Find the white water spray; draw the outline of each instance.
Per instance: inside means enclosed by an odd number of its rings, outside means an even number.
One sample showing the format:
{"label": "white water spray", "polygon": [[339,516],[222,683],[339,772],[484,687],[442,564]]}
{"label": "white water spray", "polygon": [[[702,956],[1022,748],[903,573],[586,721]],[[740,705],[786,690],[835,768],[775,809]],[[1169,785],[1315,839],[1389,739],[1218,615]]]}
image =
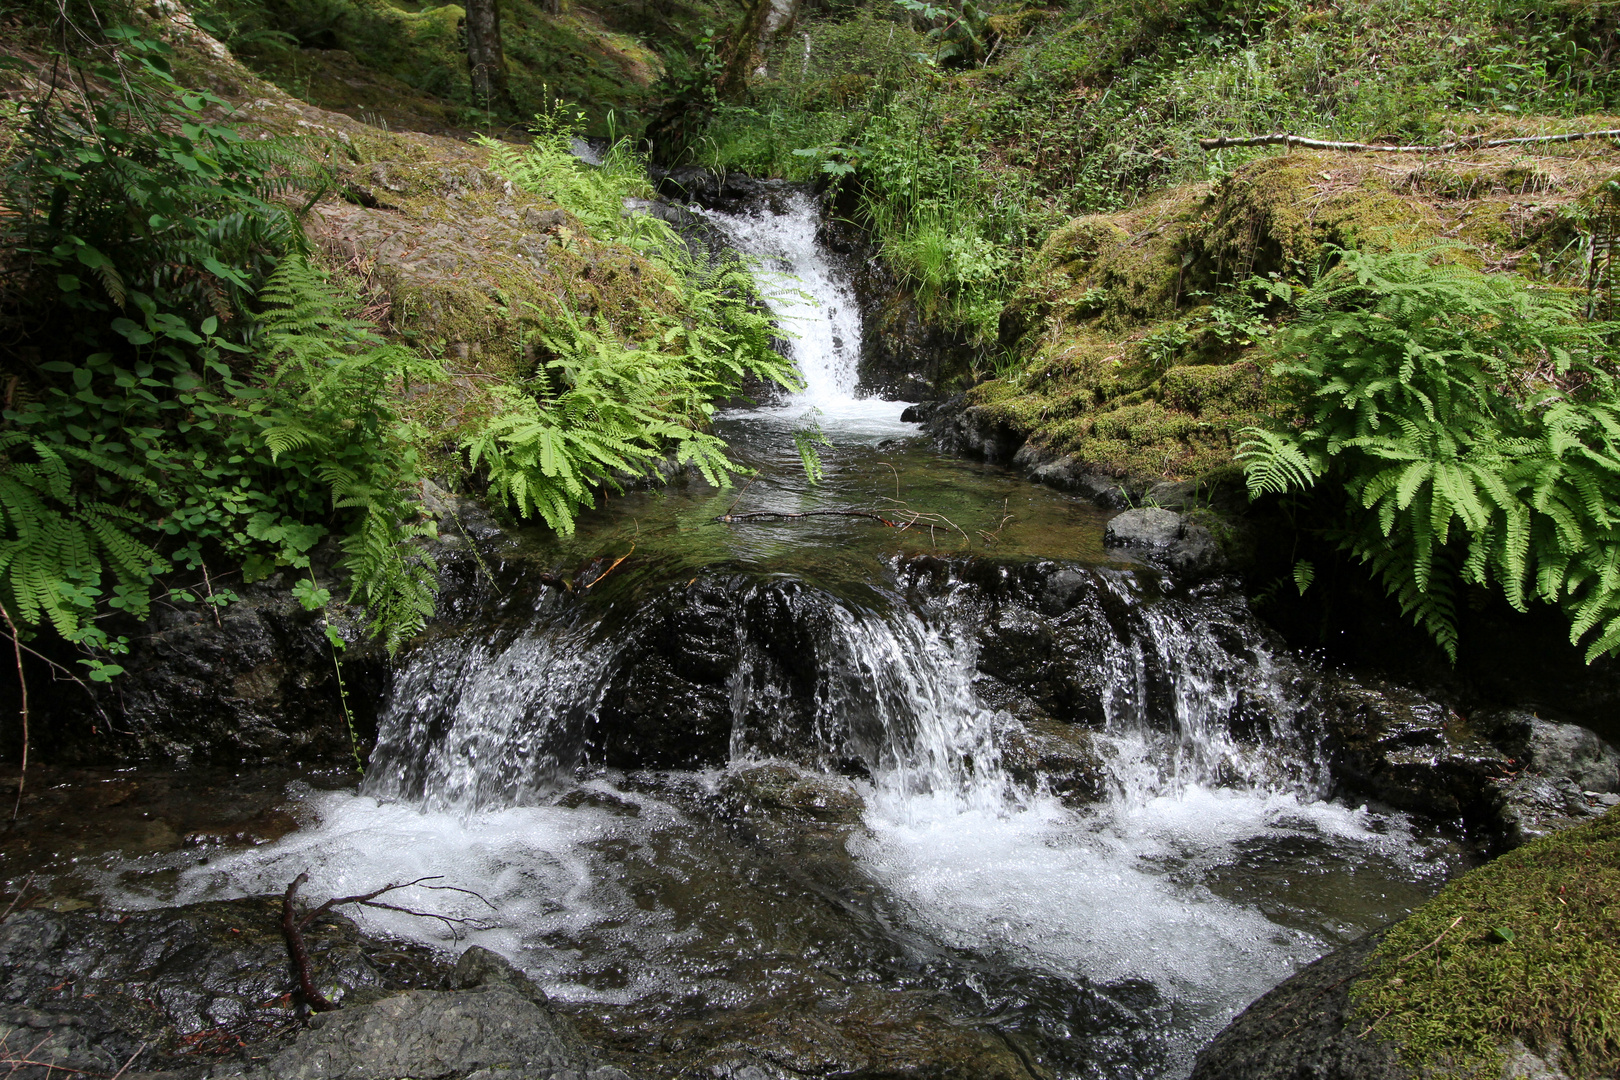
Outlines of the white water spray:
{"label": "white water spray", "polygon": [[804,390],[770,412],[790,421],[813,411],[825,428],[851,436],[886,437],[915,430],[898,421],[905,404],[860,395],[858,370],[863,332],[861,314],[852,286],[817,237],[821,216],[810,194],[795,191],[784,195],[777,206],[761,206],[742,214],[707,213],[734,249],[755,262],[755,273],[768,306],[789,338],[786,351],[796,363],[805,382]]}

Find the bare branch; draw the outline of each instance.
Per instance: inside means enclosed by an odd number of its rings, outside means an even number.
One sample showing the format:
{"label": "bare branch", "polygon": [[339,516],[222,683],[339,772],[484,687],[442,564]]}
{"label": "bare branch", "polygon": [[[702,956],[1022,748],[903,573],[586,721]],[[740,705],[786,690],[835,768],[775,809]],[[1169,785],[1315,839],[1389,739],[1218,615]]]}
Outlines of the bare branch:
{"label": "bare branch", "polygon": [[1297,146],[1312,149],[1352,152],[1403,153],[1432,153],[1465,152],[1509,146],[1543,143],[1564,143],[1599,138],[1620,138],[1620,128],[1594,131],[1488,140],[1478,137],[1464,138],[1438,145],[1392,145],[1320,140],[1282,133],[1248,137],[1219,137],[1199,140],[1200,147],[1207,151],[1230,147],[1273,145]]}

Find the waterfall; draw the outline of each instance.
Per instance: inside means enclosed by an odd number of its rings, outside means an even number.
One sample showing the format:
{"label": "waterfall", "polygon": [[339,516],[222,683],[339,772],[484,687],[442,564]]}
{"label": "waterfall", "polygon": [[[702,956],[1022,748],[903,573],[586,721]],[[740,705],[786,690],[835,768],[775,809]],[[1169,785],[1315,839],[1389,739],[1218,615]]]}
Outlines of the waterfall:
{"label": "waterfall", "polygon": [[[357,914],[369,927],[455,949],[472,940],[511,956],[561,1001],[630,1005],[647,1000],[772,1008],[786,985],[870,985],[880,977],[954,996],[969,1011],[1033,1014],[1060,1076],[1185,1077],[1197,1047],[1235,1012],[1326,947],[1327,942],[1398,915],[1444,868],[1401,818],[1328,802],[1309,668],[1276,648],[1237,594],[1162,595],[1153,578],[1114,568],[925,556],[894,556],[861,590],[839,585],[836,546],[799,560],[683,564],[620,595],[539,590],[536,602],[457,612],[407,651],[380,716],[377,745],[360,789],[300,793],[304,828],[259,848],[146,868],[120,899],[182,901],[274,891],[307,870],[310,895],[351,893],[433,874],[472,893],[427,893],[416,904],[471,922],[446,924],[369,910]],[[779,443],[814,408],[833,438],[867,446],[902,431],[897,403],[860,399],[856,376],[862,326],[852,291],[816,240],[816,208],[802,192],[750,214],[711,216],[736,247],[756,260],[807,387],[788,404],[743,413],[740,431]],[[775,769],[855,799],[857,819],[813,826],[726,793],[753,773]],[[1075,806],[1015,767],[1009,745],[1039,729],[1097,767],[1101,799]],[[1061,687],[1062,720],[1003,680],[987,642],[1032,650],[1019,671]],[[992,1007],[992,981],[1068,987],[1072,997],[1012,994]],[[796,847],[779,859],[767,839],[798,828],[818,855],[807,870]],[[1080,1029],[1080,998],[1113,1015],[1106,1036]],[[722,917],[735,895],[754,905]]]}
{"label": "waterfall", "polygon": [[834,435],[888,437],[914,430],[898,421],[905,404],[861,395],[858,371],[863,330],[859,305],[850,282],[818,239],[821,215],[811,194],[795,190],[745,213],[708,212],[708,216],[732,248],[752,262],[764,299],[785,335],[785,352],[794,360],[805,382],[804,389],[773,411],[780,419],[817,422]]}

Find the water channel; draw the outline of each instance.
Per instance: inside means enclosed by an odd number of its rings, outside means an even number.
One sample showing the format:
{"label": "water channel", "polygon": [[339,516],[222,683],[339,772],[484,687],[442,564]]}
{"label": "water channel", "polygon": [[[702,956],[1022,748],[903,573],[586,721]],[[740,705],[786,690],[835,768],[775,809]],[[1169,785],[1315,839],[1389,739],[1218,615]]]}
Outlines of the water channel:
{"label": "water channel", "polygon": [[[722,492],[693,479],[608,500],[569,539],[534,535],[488,553],[493,566],[400,661],[365,778],[358,786],[293,782],[278,803],[299,825],[270,842],[85,859],[77,869],[109,903],[153,905],[272,892],[307,870],[310,896],[350,893],[428,875],[477,894],[419,891],[407,902],[466,922],[362,910],[365,927],[454,951],[473,941],[512,958],[622,1062],[668,1076],[1001,1075],[1009,1059],[1062,1078],[1184,1078],[1199,1046],[1252,999],[1324,951],[1411,910],[1463,864],[1456,845],[1397,814],[1334,801],[1318,747],[1310,665],[1276,646],[1235,591],[1217,582],[1188,589],[1103,551],[1105,512],[992,467],[941,457],[900,417],[904,403],[861,397],[855,374],[862,330],[854,296],[816,240],[816,207],[799,195],[781,207],[711,220],[779,286],[775,303],[808,386],[785,402],[728,412],[717,425],[755,476]],[[536,586],[531,570],[595,560],[607,571],[583,591]],[[822,484],[807,484],[792,433],[814,422],[827,436]],[[911,527],[837,515],[716,521],[717,515],[859,509]]]}

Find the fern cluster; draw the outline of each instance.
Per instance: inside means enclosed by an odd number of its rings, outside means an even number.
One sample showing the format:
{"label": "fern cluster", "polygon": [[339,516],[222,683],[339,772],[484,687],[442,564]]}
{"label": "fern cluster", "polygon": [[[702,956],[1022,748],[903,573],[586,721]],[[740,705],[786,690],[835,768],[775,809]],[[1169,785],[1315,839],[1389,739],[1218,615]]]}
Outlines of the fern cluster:
{"label": "fern cluster", "polygon": [[1274,374],[1298,383],[1308,404],[1301,426],[1251,430],[1241,451],[1251,495],[1304,490],[1325,479],[1343,486],[1346,509],[1333,538],[1374,572],[1387,590],[1454,660],[1458,646],[1457,583],[1494,586],[1520,611],[1536,598],[1561,604],[1570,618],[1572,643],[1591,636],[1587,660],[1620,650],[1620,386],[1606,357],[1613,326],[1582,321],[1573,300],[1510,275],[1491,275],[1437,261],[1437,252],[1374,253],[1345,250],[1334,267],[1298,298],[1299,318],[1276,338]]}
{"label": "fern cluster", "polygon": [[[306,568],[315,545],[336,533],[354,592],[391,648],[420,626],[433,608],[436,568],[410,541],[427,531],[410,496],[416,462],[390,402],[399,382],[436,375],[409,351],[384,344],[307,262],[296,214],[274,197],[317,182],[292,143],[248,139],[205,115],[224,103],[178,87],[168,70],[164,46],[124,27],[107,32],[118,50],[116,63],[86,65],[79,98],[32,102],[18,155],[0,177],[0,363],[8,385],[0,439],[0,599],[24,631],[45,627],[95,650],[115,645],[97,621],[110,610],[145,616],[153,589],[166,573],[211,559],[240,563],[249,582],[282,567]],[[118,669],[91,661],[93,678]]]}
{"label": "fern cluster", "polygon": [[621,341],[603,319],[588,320],[566,309],[543,319],[536,344],[544,358],[532,381],[503,392],[504,408],[463,441],[471,466],[487,473],[491,493],[526,517],[538,516],[555,530],[571,532],[580,509],[594,505],[596,489],[656,474],[656,463],[668,456],[717,485],[725,485],[737,467],[726,457],[724,443],[708,430],[716,402],[736,396],[753,379],[795,389],[801,384],[791,364],[772,347],[777,331],[759,301],[753,276],[736,257],[712,259],[694,255],[666,223],[649,215],[625,213],[624,200],[634,194],[649,194],[642,166],[622,143],[610,149],[602,169],[584,165],[569,152],[568,128],[552,124],[526,149],[490,143],[492,168],[515,185],[562,204],[597,236],[623,242],[665,269],[678,292],[677,315],[647,309],[643,315],[652,332],[639,342]]}

